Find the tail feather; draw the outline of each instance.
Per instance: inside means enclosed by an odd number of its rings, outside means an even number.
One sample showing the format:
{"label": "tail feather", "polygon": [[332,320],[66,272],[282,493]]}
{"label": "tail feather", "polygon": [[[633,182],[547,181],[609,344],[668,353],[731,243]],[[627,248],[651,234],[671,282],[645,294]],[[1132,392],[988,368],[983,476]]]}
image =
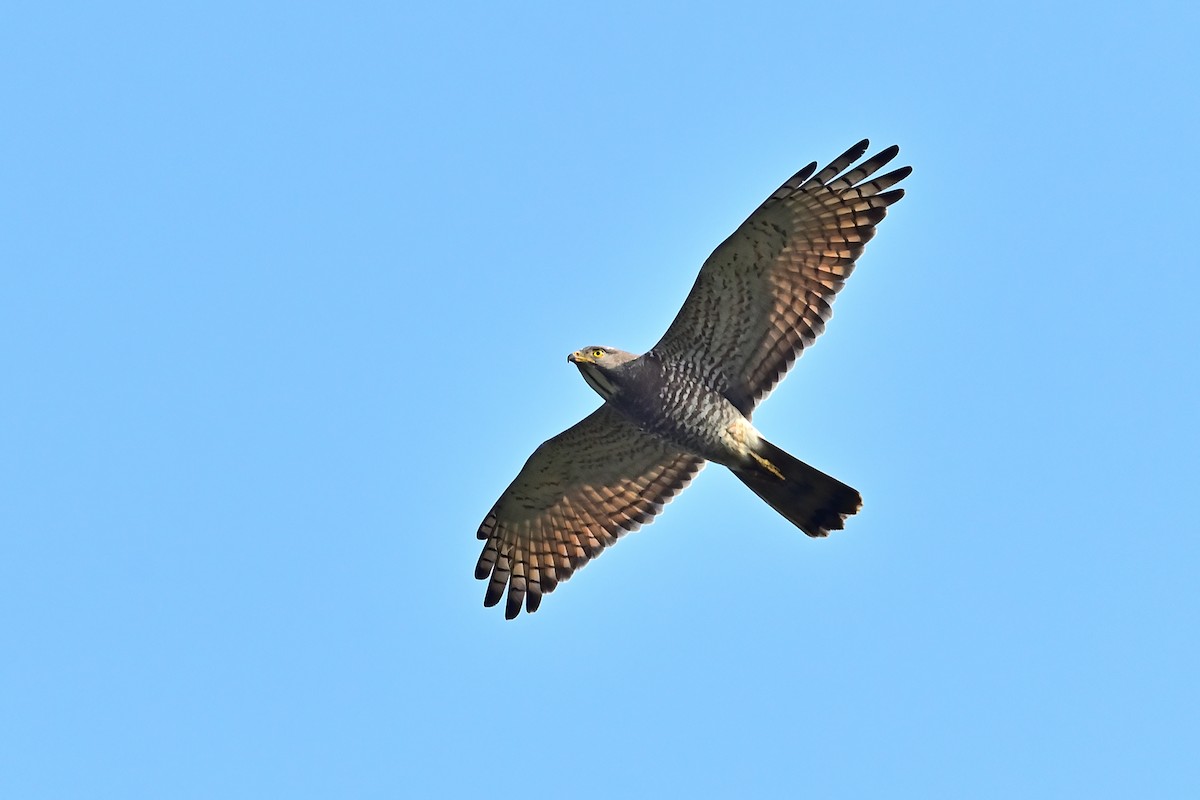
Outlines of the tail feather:
{"label": "tail feather", "polygon": [[855,489],[804,463],[764,439],[759,442],[756,455],[762,460],[731,468],[735,475],[770,506],[808,535],[814,537],[824,537],[832,530],[843,529],[845,518],[856,513],[862,506],[861,496]]}

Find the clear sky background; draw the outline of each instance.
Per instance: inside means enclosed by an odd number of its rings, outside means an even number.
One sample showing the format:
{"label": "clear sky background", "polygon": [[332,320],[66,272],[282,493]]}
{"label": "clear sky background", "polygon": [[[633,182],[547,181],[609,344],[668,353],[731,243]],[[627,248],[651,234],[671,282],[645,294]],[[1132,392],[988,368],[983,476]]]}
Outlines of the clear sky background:
{"label": "clear sky background", "polygon": [[[1200,726],[1197,293],[1198,78],[1195,4],[610,4],[585,11],[562,4],[9,4],[0,28],[0,790],[5,798],[263,798],[447,796],[1200,797]],[[599,401],[564,357],[589,342],[643,351],[666,329],[707,254],[786,177],[810,160],[826,162],[861,137],[898,145],[915,172],[837,303],[833,323],[755,417],[773,441],[863,491],[865,507],[843,533],[815,542],[800,534],[720,468],[711,467],[650,526],[627,538],[514,623],[481,606],[476,526],[536,445],[591,411]]]}

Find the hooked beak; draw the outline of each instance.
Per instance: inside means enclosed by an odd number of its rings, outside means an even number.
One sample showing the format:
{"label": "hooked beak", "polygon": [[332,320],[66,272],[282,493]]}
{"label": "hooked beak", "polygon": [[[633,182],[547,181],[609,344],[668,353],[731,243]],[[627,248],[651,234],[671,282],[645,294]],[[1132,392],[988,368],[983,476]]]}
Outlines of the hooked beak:
{"label": "hooked beak", "polygon": [[567,356],[568,363],[580,364],[581,363],[593,363],[595,361],[580,351],[575,351]]}

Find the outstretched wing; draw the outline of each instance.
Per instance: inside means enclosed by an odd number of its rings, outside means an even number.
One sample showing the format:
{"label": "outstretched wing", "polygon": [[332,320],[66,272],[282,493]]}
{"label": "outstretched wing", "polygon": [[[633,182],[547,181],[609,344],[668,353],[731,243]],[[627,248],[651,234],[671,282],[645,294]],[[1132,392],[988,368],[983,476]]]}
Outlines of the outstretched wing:
{"label": "outstretched wing", "polygon": [[489,579],[484,606],[496,605],[507,588],[506,618],[513,619],[524,604],[529,613],[536,610],[542,597],[622,535],[647,523],[695,476],[705,462],[639,430],[635,425],[606,404],[580,422],[539,446],[484,520],[477,535],[486,542],[476,567],[476,578]]}
{"label": "outstretched wing", "polygon": [[815,161],[783,184],[707,259],[679,313],[654,351],[671,359],[690,363],[746,415],[772,390],[804,348],[815,340],[832,314],[831,303],[853,269],[857,259],[890,205],[903,197],[903,188],[886,191],[912,172],[909,166],[869,179],[898,154],[897,146],[891,146],[852,169],[847,169],[865,153],[869,142],[864,139],[815,175]]}

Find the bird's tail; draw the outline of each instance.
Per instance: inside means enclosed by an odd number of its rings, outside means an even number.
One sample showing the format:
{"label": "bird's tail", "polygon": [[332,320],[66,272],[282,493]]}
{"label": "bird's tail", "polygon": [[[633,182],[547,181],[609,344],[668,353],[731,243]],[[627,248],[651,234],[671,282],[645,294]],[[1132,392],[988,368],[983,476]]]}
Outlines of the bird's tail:
{"label": "bird's tail", "polygon": [[826,537],[830,530],[843,529],[845,518],[856,513],[862,506],[861,496],[855,489],[817,470],[761,438],[750,463],[737,465],[731,469],[739,479],[774,509],[811,537]]}

